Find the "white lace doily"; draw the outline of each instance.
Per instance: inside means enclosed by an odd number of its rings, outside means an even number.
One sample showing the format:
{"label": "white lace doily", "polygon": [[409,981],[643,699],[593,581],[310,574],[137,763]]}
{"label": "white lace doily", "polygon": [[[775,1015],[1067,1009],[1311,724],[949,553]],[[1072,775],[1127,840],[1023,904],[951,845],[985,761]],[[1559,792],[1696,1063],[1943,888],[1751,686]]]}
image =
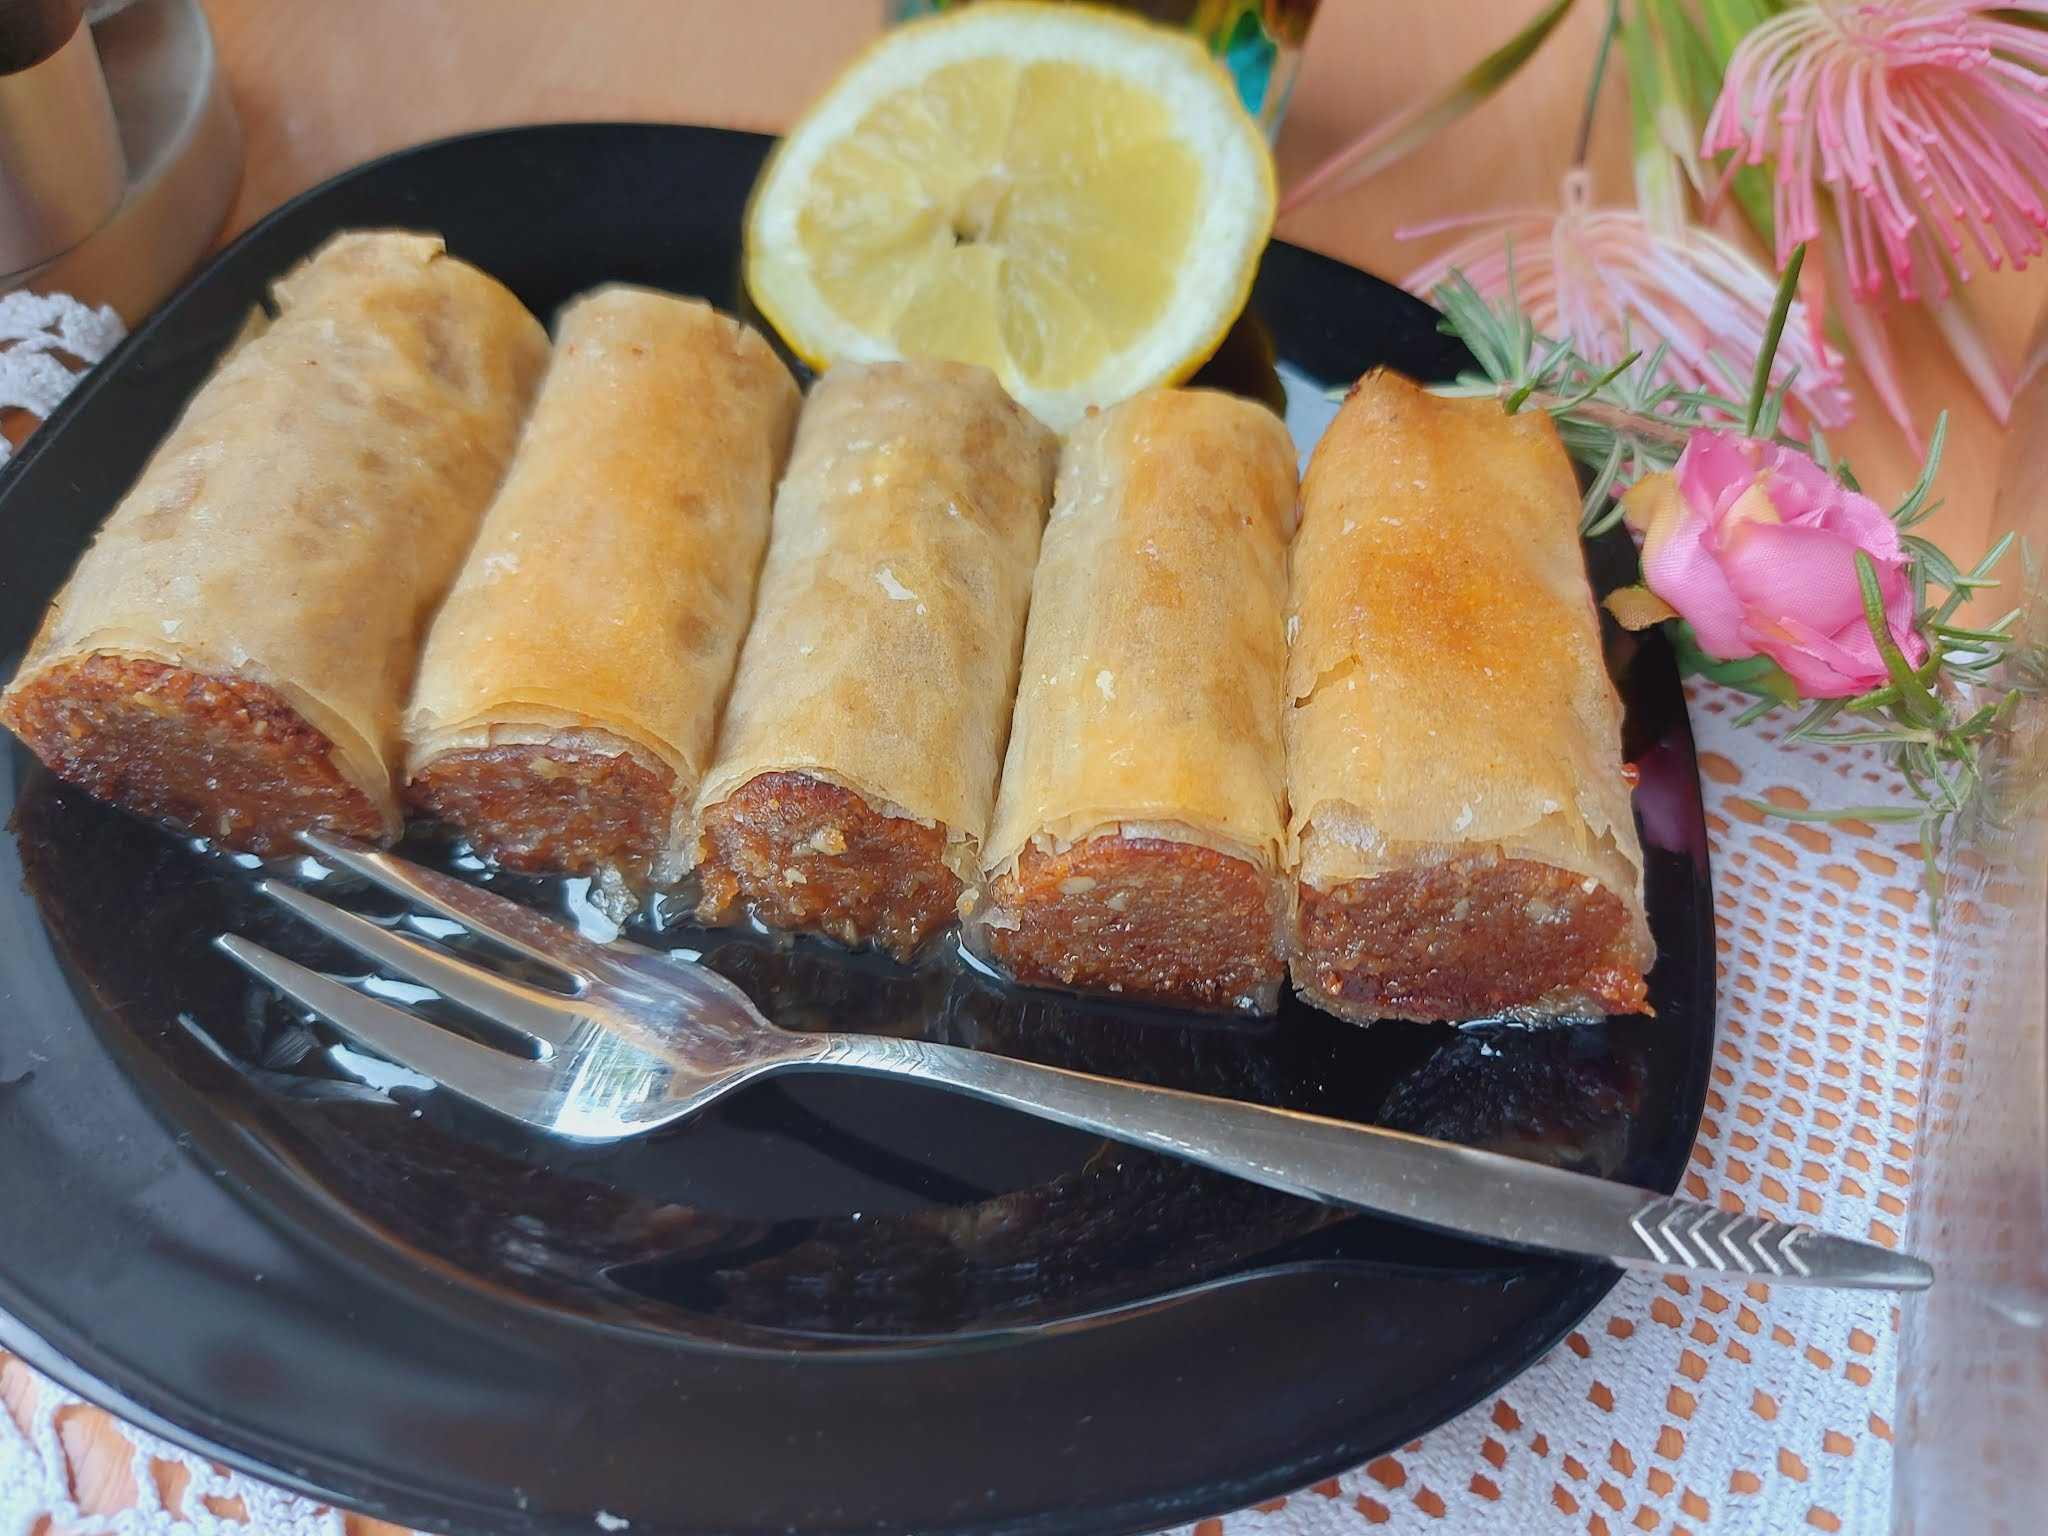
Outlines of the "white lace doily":
{"label": "white lace doily", "polygon": [[[64,294],[41,295],[18,289],[0,295],[0,413],[17,408],[39,418],[46,417],[71,389],[85,368],[102,360],[126,335],[121,320],[110,306],[91,308]],[[10,456],[11,448],[6,438],[0,436],[0,464]]]}
{"label": "white lace doily", "polygon": [[4,1355],[0,1360],[0,1399],[8,1411],[0,1416],[0,1536],[307,1536],[364,1536],[380,1527],[227,1472],[129,1427],[115,1432],[111,1422]]}
{"label": "white lace doily", "polygon": [[[1700,1285],[1630,1276],[1559,1348],[1492,1400],[1402,1450],[1290,1498],[1188,1528],[1177,1536],[1351,1536],[1373,1531],[1464,1536],[1635,1536],[1776,1536],[1797,1530],[1872,1536],[1889,1528],[1897,1310],[1883,1295]],[[1736,696],[1708,686],[1691,693],[1709,814],[1720,954],[1720,1035],[1707,1112],[1684,1189],[1692,1196],[1890,1244],[1904,1231],[1931,956],[1914,851],[1901,828],[1816,826],[1765,819],[1750,799],[1794,807],[1883,802],[1896,796],[1869,748],[1785,747],[1769,725],[1735,730]],[[43,1536],[42,1518],[66,1536],[360,1535],[382,1529],[219,1471],[93,1414],[101,1440],[84,1455],[61,1435],[73,1400],[12,1362],[0,1378],[28,1407],[0,1417],[0,1536]],[[96,1480],[97,1502],[77,1496],[80,1465]],[[165,1477],[187,1480],[177,1502],[163,1495]]]}

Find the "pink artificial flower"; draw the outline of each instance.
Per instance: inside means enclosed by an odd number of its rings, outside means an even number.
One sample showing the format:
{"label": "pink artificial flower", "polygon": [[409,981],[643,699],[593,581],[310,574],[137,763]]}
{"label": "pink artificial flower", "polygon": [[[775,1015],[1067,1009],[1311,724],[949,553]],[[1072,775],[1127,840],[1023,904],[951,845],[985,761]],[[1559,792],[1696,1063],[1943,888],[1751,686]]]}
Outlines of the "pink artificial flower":
{"label": "pink artificial flower", "polygon": [[1646,586],[1690,624],[1703,651],[1722,661],[1765,655],[1785,671],[1807,699],[1851,697],[1886,683],[1889,674],[1866,619],[1855,557],[1860,549],[1874,564],[1890,636],[1914,667],[1926,659],[1927,645],[1916,629],[1908,559],[1891,518],[1873,500],[1842,485],[1799,451],[1732,433],[1695,431],[1671,473],[1646,477],[1623,498],[1630,525],[1645,535],[1642,559]]}
{"label": "pink artificial flower", "polygon": [[[1702,228],[1660,234],[1638,209],[1591,207],[1589,177],[1579,168],[1565,177],[1562,211],[1529,210],[1454,220],[1398,233],[1407,239],[1461,228],[1475,233],[1408,277],[1402,286],[1426,298],[1455,270],[1495,302],[1512,293],[1541,336],[1570,338],[1581,355],[1598,364],[1616,364],[1633,352],[1668,345],[1661,376],[1684,389],[1707,389],[1738,400],[1745,396],[1767,331],[1777,283],[1738,247]],[[1828,428],[1846,423],[1853,409],[1840,358],[1807,321],[1803,304],[1795,302],[1776,357],[1775,382],[1791,379],[1792,416]]]}
{"label": "pink artificial flower", "polygon": [[1970,276],[1970,246],[1990,269],[2042,254],[2048,225],[2048,36],[2036,18],[2048,17],[2048,0],[1803,0],[1749,32],[1735,49],[1706,128],[1703,152],[1737,151],[1749,165],[1776,159],[1774,217],[1778,259],[1824,234],[1820,188],[1832,191],[1851,289],[1866,302],[1883,294],[1887,278],[1901,300],[1947,296],[1950,276]]}

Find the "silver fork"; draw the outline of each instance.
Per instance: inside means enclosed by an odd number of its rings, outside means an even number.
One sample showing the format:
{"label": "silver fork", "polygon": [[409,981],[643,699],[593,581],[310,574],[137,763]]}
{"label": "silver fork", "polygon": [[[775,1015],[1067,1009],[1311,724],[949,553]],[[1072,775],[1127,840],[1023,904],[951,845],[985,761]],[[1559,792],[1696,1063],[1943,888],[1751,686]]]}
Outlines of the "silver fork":
{"label": "silver fork", "polygon": [[380,852],[315,834],[306,837],[320,857],[560,978],[560,992],[495,972],[272,879],[260,889],[316,928],[398,974],[512,1032],[529,1050],[521,1055],[467,1038],[232,934],[215,941],[237,963],[364,1045],[457,1095],[549,1133],[591,1143],[635,1137],[674,1123],[751,1082],[782,1072],[829,1070],[910,1079],[1088,1130],[1288,1192],[1510,1247],[1612,1262],[1633,1269],[1867,1289],[1921,1289],[1933,1278],[1921,1260],[1876,1246],[1471,1148],[1350,1122],[1112,1079],[923,1041],[847,1034],[795,1034],[769,1023],[738,987],[705,967],[627,943],[598,944],[512,901]]}

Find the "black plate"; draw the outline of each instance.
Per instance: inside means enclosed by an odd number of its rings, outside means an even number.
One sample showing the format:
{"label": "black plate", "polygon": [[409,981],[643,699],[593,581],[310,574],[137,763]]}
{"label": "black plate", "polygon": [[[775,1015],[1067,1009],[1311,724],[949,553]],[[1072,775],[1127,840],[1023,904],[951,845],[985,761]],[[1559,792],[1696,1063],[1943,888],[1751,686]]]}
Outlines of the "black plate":
{"label": "black plate", "polygon": [[[482,1536],[590,1530],[599,1510],[654,1532],[1137,1532],[1266,1497],[1382,1452],[1499,1388],[1584,1315],[1614,1279],[1607,1268],[1522,1258],[1316,1207],[923,1089],[830,1078],[755,1089],[670,1135],[607,1150],[553,1146],[436,1097],[351,1080],[328,1037],[245,983],[206,943],[227,928],[318,959],[252,895],[247,871],[58,787],[14,745],[0,789],[15,806],[0,904],[0,1341],[91,1398],[211,1457],[399,1522]],[[1004,992],[957,968],[910,974],[873,960],[675,929],[788,1023],[913,1031],[1011,1053],[1413,1129],[1670,1189],[1694,1140],[1709,1066],[1714,966],[1702,814],[1682,699],[1668,653],[1612,634],[1610,655],[1628,707],[1656,939],[1655,1017],[1551,1032],[1345,1026],[1297,1005],[1264,1026]],[[0,487],[0,656],[8,656],[267,282],[341,226],[401,224],[436,230],[542,313],[602,279],[639,280],[739,307],[736,225],[767,139],[693,128],[591,125],[512,130],[421,147],[349,173],[266,219],[175,297],[35,435]],[[1426,307],[1354,269],[1278,244],[1214,377],[1274,397],[1280,358],[1298,423],[1328,409],[1320,386],[1381,362],[1440,377],[1460,360]],[[574,893],[527,882],[533,899],[560,903]]]}

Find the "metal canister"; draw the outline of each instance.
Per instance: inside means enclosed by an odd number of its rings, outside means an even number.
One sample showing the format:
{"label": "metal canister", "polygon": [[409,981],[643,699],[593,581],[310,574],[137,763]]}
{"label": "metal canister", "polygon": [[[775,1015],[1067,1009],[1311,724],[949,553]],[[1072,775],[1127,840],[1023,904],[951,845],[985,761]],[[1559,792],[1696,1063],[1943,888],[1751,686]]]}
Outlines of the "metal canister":
{"label": "metal canister", "polygon": [[91,30],[83,24],[84,0],[0,0],[0,289],[10,276],[47,261],[78,245],[111,218],[122,200],[127,175],[118,130]]}

